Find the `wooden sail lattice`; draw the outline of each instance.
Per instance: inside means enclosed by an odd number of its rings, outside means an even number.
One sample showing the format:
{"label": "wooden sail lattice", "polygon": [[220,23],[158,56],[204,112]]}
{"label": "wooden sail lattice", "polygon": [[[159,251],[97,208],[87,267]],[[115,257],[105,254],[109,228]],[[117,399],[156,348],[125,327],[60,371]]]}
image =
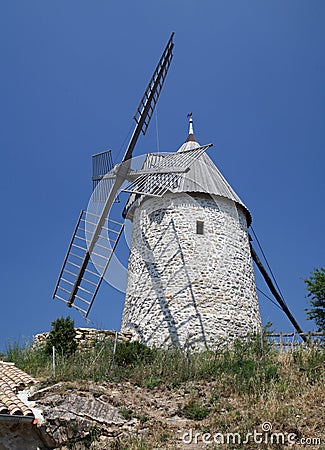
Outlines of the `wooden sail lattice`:
{"label": "wooden sail lattice", "polygon": [[172,33],[157,65],[140,102],[133,117],[137,124],[141,126],[141,132],[145,135],[161,91],[171,63],[173,56],[172,52],[174,45],[173,41],[174,33]]}
{"label": "wooden sail lattice", "polygon": [[[87,237],[95,228],[99,216],[95,214],[82,210],[72,237],[54,292],[53,297],[64,302],[70,307],[72,306],[80,312],[87,318],[96,295],[104,277],[123,229],[125,225],[107,218],[93,250],[91,258],[89,257],[82,277],[79,281],[78,276],[80,268],[88,253]],[[71,295],[75,288],[77,286],[72,299]]]}
{"label": "wooden sail lattice", "polygon": [[132,171],[130,174],[130,178],[134,178],[135,180],[128,184],[122,191],[134,194],[147,195],[161,197],[169,190],[172,191],[177,188],[182,175],[188,171],[192,165],[212,144],[208,144],[194,149],[170,153],[163,156],[158,163],[151,165],[148,169],[144,169],[137,171]]}
{"label": "wooden sail lattice", "polygon": [[111,150],[99,153],[92,156],[92,175],[93,189],[92,200],[94,201],[101,202],[105,201],[112,187],[113,181],[112,179],[103,179],[104,176],[112,170],[113,166],[113,162],[112,157]]}
{"label": "wooden sail lattice", "polygon": [[[172,33],[146,89],[134,116],[136,125],[121,163],[116,166],[113,176],[103,176],[103,172],[111,165],[110,155],[105,152],[98,155],[94,165],[93,180],[95,191],[92,200],[104,203],[100,215],[93,214],[93,223],[87,216],[84,210],[81,213],[76,227],[54,292],[53,297],[65,302],[68,307],[75,306],[86,318],[88,315],[112,257],[124,225],[108,218],[111,207],[116,199],[120,189],[129,173],[133,151],[141,132],[145,134],[165,80],[173,55],[172,51],[174,46],[173,39],[174,33]],[[88,236],[82,235],[88,231],[90,226],[90,232]],[[112,222],[117,228],[112,230]],[[115,233],[114,240],[110,233]],[[101,185],[104,180],[104,189]],[[73,273],[71,266],[75,269]]]}

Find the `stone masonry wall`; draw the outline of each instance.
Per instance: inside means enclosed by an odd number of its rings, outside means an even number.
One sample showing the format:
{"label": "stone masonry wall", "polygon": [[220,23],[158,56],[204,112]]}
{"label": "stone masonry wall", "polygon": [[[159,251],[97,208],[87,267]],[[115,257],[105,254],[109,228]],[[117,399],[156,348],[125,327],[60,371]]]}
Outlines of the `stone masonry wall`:
{"label": "stone masonry wall", "polygon": [[[78,348],[81,349],[85,347],[89,347],[93,346],[96,342],[101,341],[107,339],[114,339],[116,331],[112,330],[99,330],[91,328],[75,328],[76,332],[76,339],[78,343]],[[50,332],[44,332],[34,336],[34,345],[44,344]],[[118,335],[118,340],[130,340],[132,336],[132,333],[128,332],[123,333],[119,332]]]}
{"label": "stone masonry wall", "polygon": [[[244,211],[233,202],[223,197],[211,197],[207,195],[168,194],[161,198],[147,198],[134,212],[131,250],[128,268],[128,282],[121,331],[132,331],[135,338],[148,345],[187,345],[199,348],[213,348],[217,342],[230,342],[237,338],[245,337],[249,333],[260,329],[261,323],[248,238],[247,223]],[[204,234],[200,235],[196,232],[197,220],[204,223]]]}

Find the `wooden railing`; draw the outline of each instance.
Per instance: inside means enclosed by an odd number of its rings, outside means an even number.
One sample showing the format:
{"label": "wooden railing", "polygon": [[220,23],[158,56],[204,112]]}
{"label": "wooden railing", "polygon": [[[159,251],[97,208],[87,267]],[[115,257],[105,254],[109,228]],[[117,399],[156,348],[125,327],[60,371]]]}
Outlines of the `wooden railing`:
{"label": "wooden railing", "polygon": [[281,332],[277,333],[266,333],[267,338],[276,346],[279,347],[280,351],[287,351],[293,349],[299,345],[306,345],[306,343],[302,343],[300,338],[303,336],[307,337],[307,343],[316,343],[321,342],[322,338],[324,338],[325,334],[322,332],[312,332],[300,333],[294,332],[288,333]]}

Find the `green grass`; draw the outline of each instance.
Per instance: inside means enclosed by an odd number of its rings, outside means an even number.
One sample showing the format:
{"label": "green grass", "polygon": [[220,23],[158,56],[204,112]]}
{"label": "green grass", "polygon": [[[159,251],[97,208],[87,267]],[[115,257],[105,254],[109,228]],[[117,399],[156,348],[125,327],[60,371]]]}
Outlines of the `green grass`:
{"label": "green grass", "polygon": [[120,408],[119,410],[119,414],[125,419],[129,421],[130,420],[134,417],[134,413],[132,409],[126,408]]}
{"label": "green grass", "polygon": [[[99,341],[91,347],[67,356],[57,354],[55,377],[53,372],[51,355],[47,355],[43,347],[34,348],[29,345],[20,346],[16,344],[8,346],[5,358],[41,381],[44,386],[65,380],[63,388],[69,391],[79,386],[87,387],[86,381],[104,383],[119,383],[128,382],[128,402],[118,403],[120,415],[129,421],[134,418],[150,430],[148,436],[134,436],[129,439],[117,438],[112,441],[110,449],[119,450],[145,450],[153,448],[174,449],[173,435],[170,429],[161,426],[151,414],[151,405],[131,403],[132,389],[146,398],[158,396],[168,406],[175,393],[176,414],[193,423],[194,429],[215,430],[224,433],[230,430],[244,434],[253,430],[266,420],[271,422],[277,430],[285,425],[289,430],[303,427],[306,436],[312,436],[315,429],[322,430],[320,399],[323,394],[325,349],[317,346],[300,347],[292,352],[279,354],[266,340],[261,343],[260,337],[253,337],[246,342],[236,341],[232,347],[197,353],[189,354],[178,349],[150,349],[138,343],[118,342],[113,365],[113,340]],[[86,437],[88,448],[93,448],[99,438],[100,430],[93,428]],[[305,416],[309,419],[310,427],[306,430]],[[74,430],[70,430],[72,437],[71,444],[73,449]]]}
{"label": "green grass", "polygon": [[[20,347],[17,343],[8,347],[5,359],[13,362],[28,373],[47,382],[87,380],[97,382],[104,381],[119,382],[128,381],[153,390],[163,385],[170,390],[190,381],[217,381],[226,391],[253,396],[260,396],[271,387],[278,386],[279,392],[288,390],[289,381],[281,369],[281,359],[278,354],[265,340],[262,353],[260,338],[252,338],[246,342],[236,341],[232,347],[215,351],[208,351],[200,353],[186,354],[178,349],[163,350],[158,348],[150,349],[139,343],[118,342],[113,366],[113,341],[109,340],[98,342],[92,347],[68,356],[57,354],[56,360],[55,377],[53,372],[52,361],[52,356],[46,354],[44,347],[35,348],[29,345]],[[312,348],[307,349],[299,349],[291,354],[291,366],[298,376],[304,372],[310,382],[316,382],[321,372],[316,368],[322,364],[325,354],[324,349]]]}
{"label": "green grass", "polygon": [[128,442],[123,441],[118,438],[116,438],[111,444],[110,449],[113,450],[151,450],[151,447],[141,438],[137,438],[133,439]]}
{"label": "green grass", "polygon": [[181,414],[185,417],[192,420],[202,420],[208,416],[209,412],[209,408],[197,400],[196,399],[192,399],[186,404],[185,404],[181,411]]}

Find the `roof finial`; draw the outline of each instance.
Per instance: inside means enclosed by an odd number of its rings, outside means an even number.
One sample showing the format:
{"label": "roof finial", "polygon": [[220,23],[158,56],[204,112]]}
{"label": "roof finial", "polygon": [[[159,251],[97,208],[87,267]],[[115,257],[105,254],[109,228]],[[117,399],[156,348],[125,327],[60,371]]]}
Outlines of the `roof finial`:
{"label": "roof finial", "polygon": [[193,115],[191,111],[190,114],[189,112],[187,116],[189,119],[189,134],[194,134],[193,127],[193,119],[192,117]]}
{"label": "roof finial", "polygon": [[187,116],[189,119],[189,133],[186,142],[190,142],[191,141],[196,142],[196,139],[194,135],[193,127],[193,123],[192,112],[190,112]]}

